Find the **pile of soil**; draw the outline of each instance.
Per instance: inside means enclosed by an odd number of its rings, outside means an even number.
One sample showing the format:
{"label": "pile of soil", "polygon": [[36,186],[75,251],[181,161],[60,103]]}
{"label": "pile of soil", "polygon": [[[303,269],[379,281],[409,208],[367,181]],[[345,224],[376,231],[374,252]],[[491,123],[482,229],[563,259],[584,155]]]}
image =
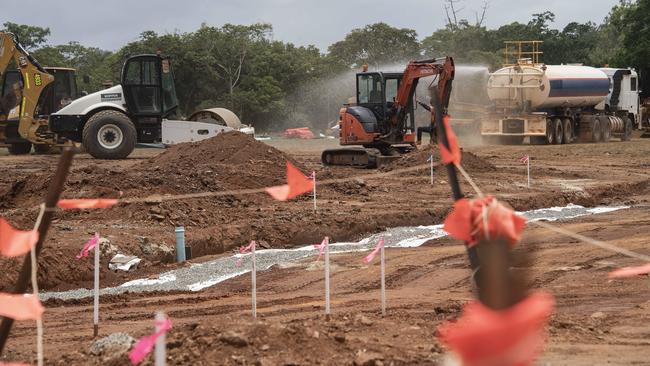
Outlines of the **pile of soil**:
{"label": "pile of soil", "polygon": [[[92,164],[82,168],[72,170],[68,178],[62,197],[70,198],[93,197],[144,197],[154,194],[180,194],[253,188],[260,188],[284,183],[286,174],[286,161],[290,159],[297,167],[303,168],[286,154],[247,135],[237,132],[227,132],[199,142],[175,145],[156,157],[151,158],[126,170],[107,169],[99,164]],[[46,174],[31,174],[17,181],[0,193],[1,208],[10,208],[38,206],[52,178],[52,173]]]}
{"label": "pile of soil", "polygon": [[[434,164],[441,164],[440,154],[437,146],[435,146],[431,149],[424,149],[409,153],[404,155],[400,158],[385,165],[380,169],[383,171],[390,171],[396,169],[420,165],[428,163],[432,153]],[[496,171],[496,167],[491,163],[476,155],[470,152],[465,151],[461,149],[461,164],[464,169],[469,172],[483,172]]]}

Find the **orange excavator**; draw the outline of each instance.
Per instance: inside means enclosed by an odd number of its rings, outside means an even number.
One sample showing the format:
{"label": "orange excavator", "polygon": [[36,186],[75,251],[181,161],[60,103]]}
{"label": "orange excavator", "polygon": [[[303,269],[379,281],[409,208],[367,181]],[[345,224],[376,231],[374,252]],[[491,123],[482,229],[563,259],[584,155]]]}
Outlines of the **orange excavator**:
{"label": "orange excavator", "polygon": [[437,92],[442,108],[442,114],[446,116],[455,69],[453,60],[450,56],[445,58],[411,61],[402,73],[370,72],[364,66],[364,72],[356,74],[356,104],[341,108],[339,114],[339,133],[340,145],[349,146],[360,146],[360,148],[349,148],[331,149],[323,151],[321,158],[324,165],[337,165],[374,168],[415,148],[420,139],[415,137],[422,132],[435,133],[435,111],[428,105],[421,103],[427,110],[431,111],[431,126],[416,131],[414,110],[416,86],[421,78],[432,76],[437,77],[437,87],[432,92]]}

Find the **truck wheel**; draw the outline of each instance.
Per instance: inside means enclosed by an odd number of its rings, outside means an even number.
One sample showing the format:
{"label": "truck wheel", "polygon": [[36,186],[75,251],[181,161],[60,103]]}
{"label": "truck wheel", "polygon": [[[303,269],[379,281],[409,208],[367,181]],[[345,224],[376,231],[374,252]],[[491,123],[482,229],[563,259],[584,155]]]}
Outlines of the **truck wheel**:
{"label": "truck wheel", "polygon": [[554,129],[553,144],[562,144],[563,142],[563,127],[562,120],[558,118],[557,118],[553,120]]}
{"label": "truck wheel", "polygon": [[546,123],[546,139],[545,137],[546,144],[553,144],[554,140],[555,130],[553,121],[549,118]]}
{"label": "truck wheel", "polygon": [[611,135],[611,124],[609,120],[610,119],[605,119],[601,127],[601,141],[604,142],[609,142]]}
{"label": "truck wheel", "polygon": [[624,133],[622,139],[622,141],[630,141],[633,129],[633,125],[632,121],[628,116],[625,120]]}
{"label": "truck wheel", "polygon": [[563,130],[563,134],[562,143],[567,144],[568,144],[572,142],[573,134],[573,130],[572,121],[567,118],[562,121]]}
{"label": "truck wheel", "polygon": [[32,148],[32,146],[31,142],[21,142],[19,143],[15,143],[11,144],[8,146],[8,150],[11,155],[24,155],[29,154]]}
{"label": "truck wheel", "polygon": [[601,127],[601,123],[599,118],[595,118],[592,122],[591,133],[591,138],[592,142],[597,142],[601,141],[601,134],[602,136]]}
{"label": "truck wheel", "polygon": [[88,120],[83,129],[82,140],[84,147],[89,154],[95,158],[102,159],[124,159],[134,150],[137,139],[137,131],[132,121],[122,112],[111,110],[105,110],[97,113]]}

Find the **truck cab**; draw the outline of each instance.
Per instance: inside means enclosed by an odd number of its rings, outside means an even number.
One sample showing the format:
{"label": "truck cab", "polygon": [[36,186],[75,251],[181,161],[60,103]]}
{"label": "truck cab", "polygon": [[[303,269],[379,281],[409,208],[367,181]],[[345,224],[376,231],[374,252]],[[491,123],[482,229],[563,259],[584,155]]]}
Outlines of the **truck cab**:
{"label": "truck cab", "polygon": [[599,68],[608,76],[610,84],[609,87],[609,93],[605,102],[605,110],[617,114],[626,114],[640,129],[640,91],[638,87],[638,74],[635,69]]}

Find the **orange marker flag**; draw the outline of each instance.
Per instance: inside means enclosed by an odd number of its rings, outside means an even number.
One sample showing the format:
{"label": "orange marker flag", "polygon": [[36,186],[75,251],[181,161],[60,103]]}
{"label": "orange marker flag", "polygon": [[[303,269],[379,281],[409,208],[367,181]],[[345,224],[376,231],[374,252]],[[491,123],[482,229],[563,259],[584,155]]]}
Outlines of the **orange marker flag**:
{"label": "orange marker flag", "polygon": [[479,241],[485,239],[489,240],[499,238],[506,239],[512,247],[519,241],[526,222],[526,219],[518,215],[511,209],[499,202],[492,195],[487,197],[474,199],[463,199],[457,200],[454,204],[452,212],[448,215],[444,222],[444,230],[453,237],[467,242],[469,247],[473,246]]}
{"label": "orange marker flag", "polygon": [[22,231],[14,229],[6,220],[0,218],[0,254],[7,257],[14,257],[23,255],[29,252],[38,240],[38,232],[34,230],[30,231]]}
{"label": "orange marker flag", "polygon": [[62,209],[87,209],[104,208],[108,208],[118,203],[118,199],[63,199],[59,200],[57,206]]}
{"label": "orange marker flag", "polygon": [[298,169],[288,161],[286,162],[287,170],[287,185],[275,186],[266,188],[266,192],[276,200],[283,201],[296,197],[304,193],[312,191],[315,183],[306,176]]}
{"label": "orange marker flag", "polygon": [[449,120],[449,116],[445,115],[443,118],[443,128],[445,129],[448,143],[449,143],[449,149],[446,148],[439,139],[438,143],[440,151],[441,159],[444,164],[454,164],[458,165],[461,161],[461,155],[457,137],[454,132],[450,125]]}
{"label": "orange marker flag", "polygon": [[650,263],[644,265],[631,267],[626,267],[622,268],[609,272],[608,277],[611,278],[615,278],[632,277],[636,276],[650,273]]}
{"label": "orange marker flag", "polygon": [[18,363],[1,363],[0,361],[0,366],[29,366],[28,364]]}
{"label": "orange marker flag", "polygon": [[523,366],[532,365],[537,357],[542,351],[545,338],[544,327],[554,309],[554,299],[552,295],[542,292],[536,292],[508,309],[497,311],[488,308],[477,301],[470,303],[465,306],[461,317],[455,322],[449,322],[442,325],[438,328],[439,338],[442,343],[453,350],[454,354],[461,358],[462,365],[469,366]]}
{"label": "orange marker flag", "polygon": [[44,310],[38,298],[30,294],[12,294],[0,293],[0,316],[11,318],[17,320],[35,320],[40,319]]}

